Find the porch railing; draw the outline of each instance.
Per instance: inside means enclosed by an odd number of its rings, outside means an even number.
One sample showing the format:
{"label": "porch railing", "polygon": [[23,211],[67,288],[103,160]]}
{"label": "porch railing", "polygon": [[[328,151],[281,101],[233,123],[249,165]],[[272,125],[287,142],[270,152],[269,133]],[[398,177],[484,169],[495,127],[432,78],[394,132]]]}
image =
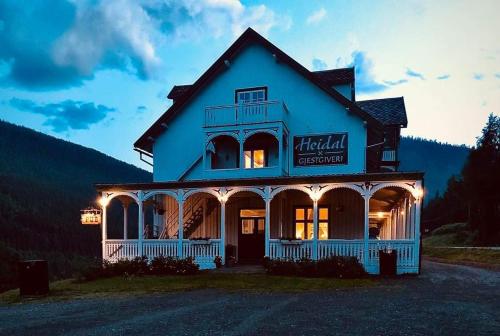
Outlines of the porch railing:
{"label": "porch railing", "polygon": [[277,239],[270,239],[270,258],[273,259],[279,258],[282,259],[291,259],[295,260],[303,258],[312,258],[312,240],[290,241],[281,240]]}
{"label": "porch railing", "polygon": [[207,243],[206,241],[188,240],[183,240],[183,257],[192,257],[196,259],[201,259],[201,258],[213,261],[216,256],[220,256],[220,239],[210,239]]}
{"label": "porch railing", "polygon": [[150,260],[161,255],[166,257],[168,256],[172,256],[174,257],[178,255],[178,239],[156,239],[152,240],[143,240],[143,255],[147,256]]}
{"label": "porch railing", "polygon": [[356,257],[361,263],[363,260],[363,253],[364,245],[363,240],[346,240],[331,239],[327,240],[318,240],[318,258],[326,258],[330,256],[347,256]]}
{"label": "porch railing", "polygon": [[419,257],[416,253],[414,240],[369,240],[368,259],[368,267],[379,267],[379,250],[385,250],[392,249],[396,250],[397,256],[397,266],[402,268],[413,267],[417,267]]}
{"label": "porch railing", "polygon": [[103,258],[111,262],[115,262],[121,259],[127,259],[132,258],[138,255],[138,245],[136,239],[130,240],[106,240],[104,244],[105,246],[105,254]]}
{"label": "porch railing", "polygon": [[286,122],[288,113],[288,109],[284,103],[280,101],[264,101],[262,102],[255,102],[242,104],[215,106],[210,106],[205,108],[205,127],[223,126],[249,124],[271,122]]}

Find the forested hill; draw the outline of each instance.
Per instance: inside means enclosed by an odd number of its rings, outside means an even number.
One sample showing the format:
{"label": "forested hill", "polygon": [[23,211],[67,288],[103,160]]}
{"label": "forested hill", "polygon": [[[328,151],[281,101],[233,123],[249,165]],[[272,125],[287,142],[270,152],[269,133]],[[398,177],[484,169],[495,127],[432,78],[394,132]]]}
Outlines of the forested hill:
{"label": "forested hill", "polygon": [[152,175],[148,172],[91,149],[65,141],[22,127],[0,121],[0,289],[3,276],[7,273],[7,262],[20,253],[25,257],[47,258],[53,260],[54,273],[61,273],[66,266],[81,256],[90,256],[99,254],[100,232],[98,226],[85,227],[80,224],[80,209],[87,207],[96,199],[95,183],[144,182],[152,182]]}
{"label": "forested hill", "polygon": [[442,195],[446,189],[447,181],[452,175],[456,175],[460,173],[469,152],[469,147],[444,144],[436,141],[407,137],[402,137],[399,150],[400,168],[401,171],[421,171],[425,172],[426,202],[434,197],[437,191]]}

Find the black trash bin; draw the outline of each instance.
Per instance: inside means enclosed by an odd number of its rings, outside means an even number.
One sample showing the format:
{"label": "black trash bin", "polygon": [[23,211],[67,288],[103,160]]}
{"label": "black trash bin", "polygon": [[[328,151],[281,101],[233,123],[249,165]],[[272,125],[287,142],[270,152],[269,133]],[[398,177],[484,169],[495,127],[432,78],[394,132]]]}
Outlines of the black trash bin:
{"label": "black trash bin", "polygon": [[19,274],[19,282],[20,294],[21,296],[40,295],[45,295],[49,293],[49,285],[48,268],[48,264],[46,260],[28,260],[19,262],[18,266]]}
{"label": "black trash bin", "polygon": [[379,257],[380,275],[387,276],[395,276],[397,273],[397,254],[396,250],[392,249],[393,250],[379,250]]}

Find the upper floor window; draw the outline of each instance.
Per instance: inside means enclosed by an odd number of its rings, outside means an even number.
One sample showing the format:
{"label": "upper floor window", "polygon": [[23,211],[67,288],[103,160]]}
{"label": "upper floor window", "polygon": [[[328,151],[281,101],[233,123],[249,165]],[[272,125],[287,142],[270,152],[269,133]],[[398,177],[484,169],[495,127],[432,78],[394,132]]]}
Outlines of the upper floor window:
{"label": "upper floor window", "polygon": [[235,103],[238,104],[242,104],[255,103],[262,102],[267,100],[267,88],[263,87],[257,87],[259,88],[238,89],[235,93]]}

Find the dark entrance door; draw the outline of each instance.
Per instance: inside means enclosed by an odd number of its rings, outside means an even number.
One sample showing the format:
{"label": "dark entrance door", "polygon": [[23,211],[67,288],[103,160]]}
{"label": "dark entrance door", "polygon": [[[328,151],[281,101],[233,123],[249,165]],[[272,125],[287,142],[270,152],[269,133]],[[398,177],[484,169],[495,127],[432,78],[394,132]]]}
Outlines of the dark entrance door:
{"label": "dark entrance door", "polygon": [[238,241],[238,257],[240,263],[259,263],[264,256],[265,250],[265,240],[264,236],[265,224],[265,209],[242,209],[240,212],[239,226]]}

